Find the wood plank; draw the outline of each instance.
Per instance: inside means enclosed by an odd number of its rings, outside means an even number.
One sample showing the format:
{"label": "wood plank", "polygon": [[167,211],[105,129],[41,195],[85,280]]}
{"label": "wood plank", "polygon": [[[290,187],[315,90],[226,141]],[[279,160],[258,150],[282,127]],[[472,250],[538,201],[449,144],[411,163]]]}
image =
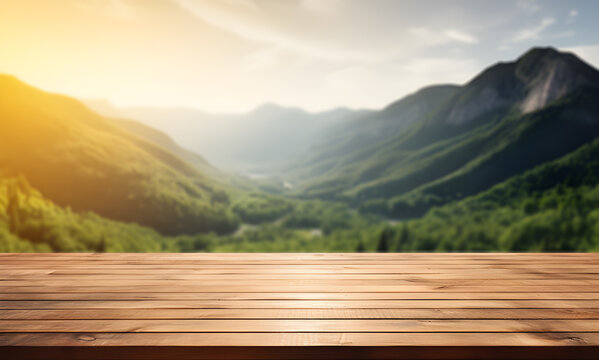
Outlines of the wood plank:
{"label": "wood plank", "polygon": [[353,319],[343,320],[332,320],[326,319],[310,320],[229,320],[225,319],[213,320],[116,320],[45,320],[36,322],[16,320],[0,320],[0,332],[16,333],[21,332],[43,332],[47,333],[56,332],[124,332],[128,333],[137,332],[147,333],[154,332],[200,332],[204,333],[243,332],[272,332],[276,333],[319,332],[356,332],[360,333],[375,332],[391,333],[396,332],[516,332],[599,332],[599,320],[487,320],[457,320],[453,319],[433,320],[393,320],[383,319],[357,320]]}
{"label": "wood plank", "polygon": [[572,308],[576,309],[585,308],[599,308],[599,300],[364,300],[325,300],[321,301],[315,300],[218,300],[214,301],[206,300],[143,300],[97,301],[91,300],[87,301],[24,301],[0,301],[0,309],[93,309],[97,308],[110,309],[125,309],[148,308],[154,309],[173,308],[189,309],[210,308],[216,309],[223,308],[251,309],[256,308],[275,308],[279,309],[292,308],[326,308],[359,309],[369,308],[375,309],[427,308],[431,309],[450,308],[521,308],[525,309],[532,308]]}
{"label": "wood plank", "polygon": [[131,279],[114,277],[109,279],[97,280],[80,279],[79,281],[46,278],[26,280],[6,280],[0,281],[0,290],[4,287],[25,286],[66,286],[76,284],[82,286],[93,286],[97,284],[104,286],[154,286],[158,287],[167,286],[219,286],[223,287],[244,284],[248,286],[267,286],[271,287],[286,286],[300,286],[304,285],[317,286],[402,286],[411,287],[416,283],[431,286],[470,286],[479,288],[497,286],[509,287],[526,286],[547,287],[551,288],[560,286],[579,287],[587,287],[599,290],[599,280],[578,279],[536,279],[524,280],[512,279],[464,280],[447,280],[425,279],[416,280],[396,279],[338,279],[334,278],[322,279],[294,279],[290,280],[282,279],[189,279],[185,280],[169,279]]}
{"label": "wood plank", "polygon": [[458,280],[462,281],[487,280],[497,283],[499,279],[504,283],[509,283],[509,280],[524,281],[533,280],[556,281],[560,284],[568,284],[567,281],[576,281],[589,280],[595,285],[598,281],[599,274],[559,274],[535,273],[516,273],[512,272],[494,273],[483,272],[454,274],[449,273],[441,274],[420,274],[354,273],[341,274],[329,273],[278,273],[274,274],[266,272],[256,273],[249,273],[245,272],[234,274],[187,274],[180,272],[172,274],[166,274],[162,272],[155,272],[151,273],[145,272],[131,274],[123,272],[107,273],[65,274],[58,272],[48,274],[32,273],[24,274],[16,271],[9,273],[0,273],[0,282],[12,280],[35,282],[54,280],[60,280],[67,281],[80,280],[83,274],[86,280],[126,280],[130,281],[149,280],[191,280],[195,281],[202,280],[218,281],[233,280],[241,281],[246,280],[372,280],[405,281],[411,282],[418,281],[439,281]]}
{"label": "wood plank", "polygon": [[297,293],[289,292],[285,293],[273,292],[262,293],[258,292],[187,292],[183,293],[165,292],[148,292],[144,293],[124,292],[48,292],[39,293],[23,292],[21,293],[0,293],[0,300],[422,300],[426,299],[431,300],[528,300],[536,299],[541,300],[599,300],[599,292],[504,292],[401,292],[375,293],[359,292]]}
{"label": "wood plank", "polygon": [[[365,293],[385,293],[394,292],[399,293],[430,292],[450,293],[455,292],[489,293],[506,292],[514,293],[519,292],[525,293],[536,292],[562,292],[567,293],[578,292],[595,293],[599,292],[599,287],[591,286],[572,286],[568,285],[560,286],[486,286],[482,284],[478,286],[440,285],[329,285],[298,285],[276,286],[277,292],[297,293],[313,293],[317,292],[346,293],[360,292]],[[81,286],[74,282],[68,286],[0,286],[0,293],[12,293],[16,292],[23,293],[29,292],[34,293],[52,292],[63,293],[71,293],[120,292],[124,293],[139,292],[145,292],[168,293],[172,292],[205,293],[242,292],[269,293],[273,291],[273,286],[265,285],[224,285],[218,286],[184,285],[157,286],[147,285],[128,286],[106,285],[99,283],[95,286]]]}
{"label": "wood plank", "polygon": [[[116,274],[122,273],[129,274],[199,274],[272,274],[271,270],[277,270],[277,273],[284,274],[382,274],[419,275],[437,274],[474,275],[470,268],[445,268],[430,266],[409,267],[395,266],[361,266],[357,265],[335,266],[302,266],[292,265],[275,267],[271,266],[216,267],[199,265],[187,268],[149,267],[145,265],[133,266],[82,266],[44,267],[30,265],[0,266],[0,274],[10,274],[14,272],[44,273],[48,275]],[[568,275],[573,274],[599,274],[599,268],[586,266],[580,271],[573,271],[568,268],[535,268],[507,267],[501,268],[495,267],[482,270],[486,274],[509,274],[513,273],[530,274]]]}
{"label": "wood plank", "polygon": [[46,270],[50,268],[54,271],[95,270],[130,270],[143,271],[147,270],[166,271],[178,270],[187,272],[188,271],[223,271],[236,273],[243,272],[257,273],[280,272],[284,273],[291,272],[307,273],[312,272],[333,272],[337,271],[351,273],[366,273],[370,272],[379,273],[404,273],[408,274],[429,273],[460,273],[478,271],[510,272],[515,271],[531,271],[554,274],[579,273],[587,273],[596,274],[599,270],[599,266],[586,264],[572,265],[549,264],[545,265],[532,265],[529,261],[527,264],[509,265],[470,265],[466,264],[460,265],[412,265],[400,264],[384,265],[380,264],[372,265],[349,264],[339,265],[309,265],[305,264],[263,265],[244,265],[234,264],[230,265],[214,264],[207,264],[185,265],[175,263],[167,265],[147,264],[130,265],[126,264],[117,265],[109,264],[73,264],[69,263],[51,264],[39,264],[35,263],[21,264],[0,264],[0,271],[20,269],[35,270]]}
{"label": "wood plank", "polygon": [[50,270],[46,267],[35,268],[28,266],[13,266],[0,269],[0,275],[4,276],[19,275],[40,275],[45,276],[68,275],[126,275],[183,275],[263,275],[276,273],[282,275],[286,274],[300,276],[304,274],[311,275],[345,275],[349,274],[368,275],[423,276],[466,276],[473,278],[480,276],[496,278],[501,278],[512,275],[516,277],[521,275],[524,279],[530,275],[546,276],[558,278],[583,277],[588,276],[595,279],[599,272],[599,268],[587,267],[578,270],[574,269],[521,269],[515,268],[503,269],[493,268],[474,271],[470,269],[453,268],[449,269],[442,269],[433,267],[416,269],[412,267],[403,269],[398,267],[372,268],[351,266],[343,267],[311,267],[259,268],[248,267],[242,268],[224,268],[196,267],[187,269],[175,268],[146,268],[142,266],[122,267],[116,268],[108,265],[104,267],[100,266],[74,267]]}
{"label": "wood plank", "polygon": [[185,359],[376,358],[381,359],[424,358],[590,358],[595,359],[599,346],[599,254],[422,254],[112,254],[0,254],[0,350],[3,358],[54,359],[77,358],[100,359]]}
{"label": "wood plank", "polygon": [[120,319],[498,319],[599,319],[599,308],[585,308],[581,309],[565,308],[539,309],[472,309],[468,308],[450,309],[346,309],[336,308],[314,309],[277,309],[270,308],[266,309],[65,309],[43,310],[0,310],[0,319],[7,320],[43,320]]}
{"label": "wood plank", "polygon": [[61,333],[8,333],[0,334],[0,346],[12,346],[16,345],[44,347],[61,345],[70,346],[97,347],[100,342],[104,346],[262,346],[291,346],[295,345],[320,346],[425,346],[504,346],[508,345],[513,346],[599,346],[599,332],[585,333],[421,333],[377,333],[375,337],[370,333],[242,333],[87,333],[83,334]]}

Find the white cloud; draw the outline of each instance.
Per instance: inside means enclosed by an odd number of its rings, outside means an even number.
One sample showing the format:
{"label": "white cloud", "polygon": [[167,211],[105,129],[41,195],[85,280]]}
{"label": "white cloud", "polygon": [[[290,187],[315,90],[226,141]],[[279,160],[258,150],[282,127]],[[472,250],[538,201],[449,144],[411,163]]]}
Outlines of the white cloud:
{"label": "white cloud", "polygon": [[538,12],[541,8],[537,0],[520,0],[516,2],[516,6],[521,10],[530,13],[534,13]]}
{"label": "white cloud", "polygon": [[89,0],[85,1],[81,1],[76,3],[78,7],[94,13],[102,14],[108,16],[124,19],[132,19],[134,16],[134,12],[130,5],[124,1],[120,0]]}
{"label": "white cloud", "polygon": [[328,74],[327,74],[324,80],[327,86],[336,86],[340,88],[345,88],[353,86],[358,83],[364,85],[366,81],[373,81],[373,73],[368,67],[360,65],[355,65],[336,70]]}
{"label": "white cloud", "polygon": [[476,60],[463,58],[423,58],[412,60],[401,67],[406,72],[406,76],[412,77],[415,83],[414,90],[417,90],[416,83],[420,86],[428,84],[451,82],[449,83],[464,83],[473,76],[480,70],[480,66]]}
{"label": "white cloud", "polygon": [[578,10],[576,9],[571,9],[568,13],[567,20],[566,18],[566,23],[571,24],[575,20],[578,15]]}
{"label": "white cloud", "polygon": [[413,36],[418,37],[420,42],[427,45],[435,45],[443,41],[442,39],[430,29],[423,26],[410,28],[409,27],[408,32]]}
{"label": "white cloud", "polygon": [[420,43],[426,46],[433,46],[445,44],[454,41],[469,44],[474,44],[480,42],[475,36],[463,31],[454,29],[449,29],[442,31],[436,31],[427,27],[416,27],[408,29],[412,36],[418,37]]}
{"label": "white cloud", "polygon": [[[444,84],[449,83],[462,84],[468,81],[480,71],[481,65],[478,61],[461,56],[451,57],[445,56],[441,57],[425,57],[412,59],[402,63],[380,65],[358,65],[345,67],[335,70],[324,76],[323,86],[315,89],[316,97],[337,96],[341,99],[349,99],[348,103],[354,106],[377,107],[382,107],[406,95],[414,92],[423,87],[435,84]],[[375,94],[368,103],[364,103],[364,98],[371,94]]]}
{"label": "white cloud", "polygon": [[[593,28],[578,20],[595,10],[596,5],[555,1],[517,0],[480,2],[476,0],[457,1],[343,0],[82,0],[57,1],[37,0],[2,2],[8,4],[0,12],[0,24],[24,39],[10,49],[11,42],[0,41],[3,48],[0,64],[3,69],[46,86],[50,90],[106,97],[120,104],[181,104],[201,107],[211,111],[243,111],[265,101],[297,105],[313,111],[340,105],[378,107],[427,84],[464,81],[495,61],[513,59],[529,47],[538,43],[568,45],[585,44],[584,40],[593,38]],[[73,16],[74,22],[39,21],[53,14],[28,14],[33,2],[56,9],[56,13]],[[45,67],[23,64],[22,58],[43,60],[51,65]],[[598,51],[585,48],[584,58],[597,58]],[[20,19],[12,14],[11,8],[24,14]],[[73,53],[64,50],[73,48],[81,50]],[[166,84],[160,87],[150,86],[156,83]],[[95,42],[83,41],[93,36]],[[69,13],[74,6],[77,14]]]}
{"label": "white cloud", "polygon": [[[471,33],[454,26],[454,22],[449,20],[442,22],[434,20],[435,26],[429,26],[430,21],[412,21],[407,11],[401,12],[402,8],[400,3],[392,2],[378,8],[369,6],[366,2],[354,2],[338,0],[303,0],[299,2],[254,2],[247,0],[173,0],[194,16],[213,26],[250,41],[261,48],[271,47],[292,52],[297,55],[313,59],[339,63],[370,64],[392,61],[416,54],[431,47],[451,43],[474,44],[479,43],[479,39]],[[399,21],[390,14],[399,12],[402,17],[400,26],[390,27],[389,23]],[[383,11],[384,7],[389,7],[388,11]]]}
{"label": "white cloud", "polygon": [[281,61],[283,57],[281,50],[275,47],[268,47],[266,48],[260,49],[252,52],[242,58],[242,64],[246,67],[250,69],[256,69],[267,68]]}
{"label": "white cloud", "polygon": [[343,0],[302,0],[301,5],[305,8],[316,13],[332,13],[336,11],[342,4]]}
{"label": "white cloud", "polygon": [[576,33],[576,32],[572,30],[569,30],[558,33],[557,33],[551,36],[551,38],[558,39],[568,38],[573,37]]}
{"label": "white cloud", "polygon": [[474,44],[479,42],[477,38],[474,36],[468,33],[458,30],[452,29],[448,29],[443,32],[444,35],[450,39],[469,44]]}
{"label": "white cloud", "polygon": [[518,32],[511,40],[514,42],[518,42],[530,40],[538,40],[542,32],[550,26],[555,23],[555,18],[543,18],[539,24],[533,27],[523,29]]}
{"label": "white cloud", "polygon": [[381,53],[358,51],[338,46],[326,41],[318,41],[312,38],[305,37],[300,33],[286,30],[280,26],[276,26],[269,22],[270,18],[267,13],[255,3],[247,0],[196,1],[192,0],[178,0],[179,4],[196,16],[216,27],[233,33],[248,40],[290,51],[303,55],[323,60],[334,61],[376,62],[380,59]]}

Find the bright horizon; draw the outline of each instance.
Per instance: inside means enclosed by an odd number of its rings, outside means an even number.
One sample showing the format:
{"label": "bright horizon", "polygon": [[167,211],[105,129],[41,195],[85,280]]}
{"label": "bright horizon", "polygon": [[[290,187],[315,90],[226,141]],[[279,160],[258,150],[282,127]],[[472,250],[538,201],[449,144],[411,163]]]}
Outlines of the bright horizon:
{"label": "bright horizon", "polygon": [[265,103],[297,107],[313,112],[339,107],[362,108],[380,108],[424,86],[442,83],[463,84],[492,63],[514,59],[533,46],[550,46],[573,52],[596,67],[599,63],[599,43],[596,39],[594,23],[599,4],[589,1],[467,1],[434,3],[435,11],[430,13],[431,2],[310,0],[292,1],[95,0],[21,1],[0,0],[0,73],[9,74],[44,90],[66,94],[82,99],[105,99],[117,106],[187,107],[212,112],[236,113],[249,111]]}

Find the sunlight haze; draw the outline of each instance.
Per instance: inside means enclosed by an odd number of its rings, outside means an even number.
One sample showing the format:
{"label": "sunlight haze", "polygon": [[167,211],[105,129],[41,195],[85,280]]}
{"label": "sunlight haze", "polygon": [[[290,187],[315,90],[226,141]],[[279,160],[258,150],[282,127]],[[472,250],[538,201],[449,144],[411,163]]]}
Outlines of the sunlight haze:
{"label": "sunlight haze", "polygon": [[84,99],[105,99],[118,106],[178,106],[198,108],[210,112],[245,112],[269,102],[316,111],[343,106],[354,108],[379,108],[423,86],[435,83],[464,83],[489,64],[501,59],[510,60],[534,45],[550,45],[564,50],[573,49],[583,58],[595,65],[599,64],[599,47],[593,25],[599,7],[595,2],[531,1],[473,1],[437,2],[306,0],[286,1],[218,0],[32,0],[14,1],[0,0],[0,73],[11,74],[45,90],[63,93]]}

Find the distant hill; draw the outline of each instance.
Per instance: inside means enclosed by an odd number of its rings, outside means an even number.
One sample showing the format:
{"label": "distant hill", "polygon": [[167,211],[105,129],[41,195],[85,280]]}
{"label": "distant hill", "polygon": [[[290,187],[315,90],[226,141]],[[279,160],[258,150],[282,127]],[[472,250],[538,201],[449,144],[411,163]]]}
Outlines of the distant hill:
{"label": "distant hill", "polygon": [[[559,52],[551,48],[534,48],[513,62],[495,64],[463,86],[430,87],[392,105],[399,109],[405,103],[422,110],[406,121],[407,110],[402,110],[388,116],[385,121],[396,124],[395,130],[388,124],[385,136],[378,141],[367,141],[371,136],[364,131],[369,125],[377,122],[389,108],[362,118],[351,127],[340,128],[355,146],[344,146],[338,137],[331,136],[295,165],[289,176],[300,184],[296,194],[303,196],[345,200],[361,206],[363,210],[380,212],[397,217],[419,216],[431,207],[475,194],[544,162],[553,160],[574,150],[599,135],[599,72],[572,54]],[[344,150],[322,152],[317,149],[335,149],[337,146]]]}
{"label": "distant hill", "polygon": [[75,99],[41,91],[25,84],[13,77],[1,75],[0,80],[0,137],[0,170],[12,176],[22,176],[33,187],[58,206],[71,208],[76,211],[92,211],[107,218],[149,226],[165,234],[176,234],[214,231],[220,233],[233,231],[237,226],[237,220],[229,210],[228,190],[215,179],[203,173],[167,148],[186,156],[188,160],[206,164],[201,158],[177,149],[169,140],[146,128],[136,125],[137,132],[145,132],[145,137],[156,139],[151,142],[126,130],[132,124],[100,116]]}
{"label": "distant hill", "polygon": [[326,175],[337,172],[346,164],[353,162],[354,156],[360,156],[361,151],[373,148],[397,135],[405,130],[455,93],[460,87],[453,85],[441,85],[428,87],[399,100],[376,112],[364,112],[348,121],[328,127],[320,138],[320,142],[313,146],[310,152],[305,155],[298,161],[291,161],[287,168],[295,176],[303,179]]}
{"label": "distant hill", "polygon": [[335,124],[344,123],[369,112],[364,110],[354,111],[343,108],[317,113],[310,113],[298,108],[283,107],[273,104],[265,104],[246,114],[210,114],[196,109],[139,107],[135,108],[118,108],[105,101],[95,101],[87,100],[86,104],[100,113],[107,116],[134,119],[168,134],[179,144],[206,157],[208,161],[217,167],[240,172],[270,172],[286,164],[307,151],[311,146],[319,141],[324,130]]}
{"label": "distant hill", "polygon": [[182,147],[178,144],[169,136],[163,132],[135,120],[127,119],[113,118],[112,121],[117,125],[132,133],[160,146],[181,158],[201,171],[212,173],[218,173],[218,170],[214,167],[208,161],[198,154]]}

